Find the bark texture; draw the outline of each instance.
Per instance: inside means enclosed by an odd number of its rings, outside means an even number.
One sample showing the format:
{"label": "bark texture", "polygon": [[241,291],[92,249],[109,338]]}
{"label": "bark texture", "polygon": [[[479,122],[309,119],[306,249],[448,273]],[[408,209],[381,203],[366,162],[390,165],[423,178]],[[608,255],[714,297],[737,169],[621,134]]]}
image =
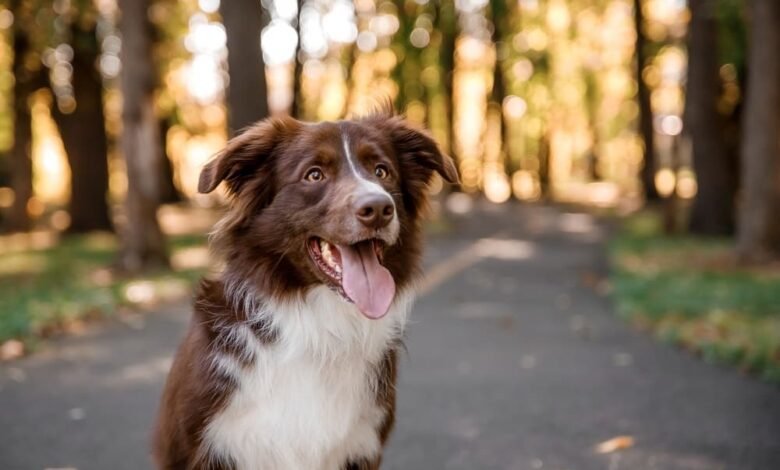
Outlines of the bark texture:
{"label": "bark texture", "polygon": [[258,0],[231,0],[220,2],[220,11],[227,36],[229,82],[227,94],[228,112],[228,124],[231,135],[238,133],[253,123],[268,116],[269,112],[268,107],[265,68],[261,49],[260,34],[265,24],[266,16]]}
{"label": "bark texture", "polygon": [[168,117],[162,117],[158,116],[158,136],[160,140],[160,145],[162,150],[160,154],[160,203],[166,204],[182,202],[183,198],[177,186],[173,163],[168,155],[167,148],[167,135],[171,127],[170,120]]}
{"label": "bark texture", "polygon": [[302,98],[302,92],[303,60],[303,54],[301,36],[301,15],[305,1],[303,0],[297,0],[297,12],[296,29],[298,42],[294,59],[293,82],[293,97],[290,111],[290,115],[295,118],[300,118],[301,114]]}
{"label": "bark texture", "polygon": [[97,230],[113,230],[107,198],[109,185],[107,154],[108,148],[105,125],[101,77],[96,67],[100,49],[96,34],[96,24],[86,25],[73,24],[71,28],[71,41],[74,52],[72,81],[76,107],[71,113],[63,113],[56,104],[52,109],[54,118],[58,125],[71,170],[71,195],[69,206],[71,221],[68,231],[72,233],[79,233]]}
{"label": "bark texture", "polygon": [[697,177],[698,191],[693,204],[689,227],[692,233],[707,235],[724,235],[732,233],[734,228],[734,210],[735,178],[721,131],[722,119],[717,110],[717,102],[720,92],[717,21],[717,0],[690,0],[691,18],[688,45],[688,55],[689,59],[685,116],[685,124],[692,142],[694,169]]}
{"label": "bark texture", "polygon": [[128,190],[126,204],[126,219],[120,265],[125,271],[136,272],[167,264],[165,241],[157,219],[157,212],[160,202],[160,169],[161,153],[158,122],[155,115],[153,102],[154,76],[151,48],[152,29],[148,17],[149,0],[120,0],[119,5],[122,13],[120,27],[123,39],[121,60],[123,65],[120,77],[123,100],[122,120],[123,128],[120,144],[127,166]]}
{"label": "bark texture", "polygon": [[13,46],[14,54],[13,71],[15,79],[13,90],[14,100],[14,143],[10,157],[11,188],[14,192],[14,201],[8,213],[8,217],[6,221],[6,229],[10,231],[25,231],[30,229],[32,224],[28,209],[28,203],[33,196],[32,139],[32,116],[29,102],[32,94],[42,83],[44,75],[40,69],[32,70],[28,68],[27,56],[30,51],[30,43],[24,31],[16,26],[13,37]]}
{"label": "bark texture", "polygon": [[437,28],[442,36],[439,54],[439,61],[442,71],[443,82],[442,86],[447,106],[448,138],[447,149],[453,159],[458,160],[455,150],[455,142],[456,127],[454,119],[454,106],[453,93],[454,87],[455,49],[458,32],[458,25],[457,12],[452,1],[443,1],[436,4],[436,14]]}
{"label": "bark texture", "polygon": [[737,247],[740,258],[746,262],[763,262],[780,254],[780,54],[780,3],[775,0],[752,0],[752,23],[748,61],[749,69],[746,104],[743,123],[742,156],[742,193],[739,222]]}
{"label": "bark texture", "polygon": [[649,88],[643,79],[643,71],[647,58],[645,49],[647,41],[643,29],[644,19],[642,9],[642,0],[634,0],[634,15],[636,34],[636,42],[635,46],[636,64],[637,97],[639,109],[638,127],[644,144],[643,155],[643,164],[640,176],[646,201],[655,201],[660,198],[654,180],[656,171],[654,142],[653,119]]}
{"label": "bark texture", "polygon": [[[498,155],[494,155],[503,165],[509,176],[513,173],[511,161],[506,144],[507,138],[507,132],[505,118],[503,110],[503,102],[506,96],[506,87],[503,68],[504,64],[502,53],[502,42],[505,36],[507,18],[509,13],[506,3],[502,0],[490,0],[489,5],[489,18],[493,27],[491,35],[491,40],[495,47],[495,60],[493,66],[493,80],[490,94],[488,100],[488,127],[491,121],[490,116],[497,121],[493,136],[498,138]],[[487,136],[491,134],[486,125],[484,143],[486,163],[490,156],[487,151],[489,145]]]}

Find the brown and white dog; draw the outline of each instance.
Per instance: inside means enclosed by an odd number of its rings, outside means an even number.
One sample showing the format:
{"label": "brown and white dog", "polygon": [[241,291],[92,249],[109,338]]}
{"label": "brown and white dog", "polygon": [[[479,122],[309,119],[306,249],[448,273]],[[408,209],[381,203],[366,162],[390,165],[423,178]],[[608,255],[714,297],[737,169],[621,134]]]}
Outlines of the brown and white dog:
{"label": "brown and white dog", "polygon": [[379,114],[358,120],[309,124],[288,118],[263,120],[229,142],[226,148],[201,171],[199,191],[208,194],[224,181],[230,200],[228,212],[213,233],[213,248],[223,258],[224,270],[217,279],[201,281],[192,321],[174,361],[162,400],[154,452],[159,469],[378,469],[383,448],[394,421],[397,352],[413,296],[412,282],[418,272],[421,251],[420,216],[426,201],[427,187],[435,171],[452,184],[459,178],[451,159],[442,154],[433,140],[390,114]]}

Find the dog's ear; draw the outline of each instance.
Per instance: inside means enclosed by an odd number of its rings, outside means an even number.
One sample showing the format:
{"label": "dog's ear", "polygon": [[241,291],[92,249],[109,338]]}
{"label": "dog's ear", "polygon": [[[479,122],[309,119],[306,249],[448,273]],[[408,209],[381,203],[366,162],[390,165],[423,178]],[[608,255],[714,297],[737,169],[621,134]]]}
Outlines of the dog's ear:
{"label": "dog's ear", "polygon": [[434,140],[424,132],[413,128],[399,116],[392,115],[391,108],[386,108],[378,113],[366,119],[368,124],[377,128],[388,139],[397,159],[401,175],[401,183],[405,209],[413,216],[419,213],[426,205],[428,193],[428,187],[435,171],[447,182],[453,184],[459,184],[459,179],[457,169],[455,164],[451,158],[442,152]]}
{"label": "dog's ear", "polygon": [[395,150],[402,170],[407,178],[422,180],[425,185],[429,183],[434,171],[441,175],[444,180],[451,184],[459,184],[458,171],[454,161],[442,151],[433,139],[423,131],[413,128],[399,116],[384,117],[384,122],[379,125],[385,128]]}
{"label": "dog's ear", "polygon": [[299,121],[289,118],[271,118],[256,123],[229,141],[224,149],[205,165],[200,174],[198,188],[199,193],[211,193],[221,182],[225,182],[229,194],[237,195],[248,180],[256,178],[257,174],[268,161],[279,143],[292,136],[302,125]]}
{"label": "dog's ear", "polygon": [[452,158],[442,152],[435,141],[423,131],[415,129],[408,124],[399,116],[385,117],[384,126],[395,150],[404,176],[408,179],[418,180],[425,184],[429,183],[434,171],[440,174],[445,181],[452,184],[459,184],[459,180],[457,168]]}

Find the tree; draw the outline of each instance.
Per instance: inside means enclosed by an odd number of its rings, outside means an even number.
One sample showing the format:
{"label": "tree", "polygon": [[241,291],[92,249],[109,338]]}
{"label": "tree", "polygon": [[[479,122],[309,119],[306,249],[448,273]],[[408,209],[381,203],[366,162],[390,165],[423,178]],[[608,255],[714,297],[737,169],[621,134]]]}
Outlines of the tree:
{"label": "tree", "polygon": [[748,56],[748,80],[746,104],[744,114],[742,147],[742,196],[739,218],[737,247],[740,258],[746,262],[764,262],[772,255],[777,256],[780,252],[780,57],[778,53],[780,49],[780,4],[775,0],[752,0],[752,24]]}
{"label": "tree", "polygon": [[45,77],[39,60],[33,52],[30,39],[22,24],[22,18],[26,12],[21,11],[25,8],[24,2],[17,0],[10,5],[16,19],[13,32],[13,49],[14,53],[13,70],[15,80],[13,89],[14,105],[14,142],[10,161],[11,185],[15,198],[8,215],[7,228],[11,231],[24,231],[32,228],[27,205],[33,196],[32,141],[32,118],[30,106],[30,98],[37,89],[44,85]]}
{"label": "tree", "polygon": [[346,93],[344,99],[344,105],[342,111],[342,118],[348,115],[350,111],[350,105],[352,101],[352,93],[354,93],[355,85],[353,78],[355,70],[355,65],[359,52],[355,41],[351,43],[346,44],[341,48],[339,56],[344,76],[344,82],[346,89]]}
{"label": "tree", "polygon": [[442,89],[447,107],[448,136],[447,149],[453,159],[458,161],[455,149],[455,142],[456,124],[454,118],[454,88],[455,50],[458,33],[458,21],[456,8],[452,0],[443,0],[437,3],[436,16],[437,28],[442,37],[439,52],[439,59],[443,81]]}
{"label": "tree", "polygon": [[717,102],[720,92],[719,65],[718,50],[715,46],[718,42],[717,19],[717,0],[690,0],[691,18],[688,43],[688,67],[687,94],[684,121],[692,141],[694,169],[697,177],[698,191],[693,204],[689,227],[692,233],[708,235],[729,235],[734,229],[734,198],[735,188],[734,173],[722,135],[722,118],[717,111]]}
{"label": "tree", "polygon": [[[495,47],[495,59],[493,69],[493,78],[491,90],[488,103],[488,115],[494,114],[497,121],[498,128],[496,134],[499,138],[498,151],[499,157],[506,161],[505,142],[507,136],[503,108],[503,102],[506,95],[506,89],[504,75],[504,63],[502,55],[502,42],[505,36],[506,23],[509,12],[506,4],[504,0],[490,0],[488,10],[492,27],[491,40]],[[488,142],[485,142],[485,148],[488,149]]]}
{"label": "tree", "polygon": [[303,64],[302,33],[302,28],[301,23],[304,0],[297,0],[296,32],[298,41],[295,54],[293,58],[294,62],[293,79],[293,98],[290,111],[291,116],[295,118],[300,118],[301,112]]}
{"label": "tree", "polygon": [[265,25],[266,17],[260,3],[256,0],[231,0],[220,2],[220,10],[227,37],[229,84],[227,93],[228,115],[228,124],[232,134],[238,132],[258,120],[267,117],[269,113],[267,95],[265,70],[260,39],[260,34]]}
{"label": "tree", "polygon": [[123,99],[122,120],[123,127],[120,144],[127,168],[128,189],[126,203],[126,226],[124,231],[122,251],[119,263],[122,269],[133,272],[164,265],[168,263],[164,237],[157,219],[157,210],[159,206],[160,166],[161,153],[158,122],[155,115],[153,95],[155,81],[151,51],[152,28],[147,15],[150,0],[119,0],[121,14],[120,29],[123,39],[120,80]]}
{"label": "tree", "polygon": [[74,53],[71,64],[73,69],[72,81],[75,109],[69,112],[63,112],[59,106],[53,106],[53,116],[58,125],[71,170],[71,196],[69,206],[71,221],[68,231],[72,233],[78,233],[96,230],[113,230],[107,198],[108,192],[108,165],[107,158],[108,148],[104,117],[102,80],[96,66],[100,51],[94,14],[81,14],[70,25],[70,40]]}
{"label": "tree", "polygon": [[646,48],[647,42],[643,28],[644,22],[642,7],[642,0],[634,0],[634,17],[636,34],[635,53],[635,64],[637,88],[637,98],[639,109],[638,125],[644,146],[643,153],[643,164],[640,176],[646,201],[655,201],[660,198],[654,182],[655,174],[655,163],[653,117],[650,98],[650,91],[643,77],[643,71],[647,61]]}
{"label": "tree", "polygon": [[178,106],[175,99],[171,95],[172,90],[168,90],[165,81],[165,76],[171,63],[183,57],[187,56],[188,52],[180,40],[182,30],[186,30],[188,14],[184,13],[188,8],[175,0],[151,0],[151,8],[157,12],[152,17],[152,49],[155,60],[154,64],[155,74],[155,89],[159,100],[156,109],[158,120],[160,144],[162,149],[160,156],[160,203],[176,203],[184,200],[175,181],[174,166],[168,153],[167,138],[168,132],[177,121]]}
{"label": "tree", "polygon": [[158,135],[162,151],[160,153],[160,175],[159,184],[160,182],[159,197],[160,203],[174,203],[181,202],[183,198],[175,182],[175,177],[173,163],[168,155],[167,142],[167,135],[172,125],[171,123],[172,119],[170,116],[158,116]]}
{"label": "tree", "polygon": [[402,0],[395,0],[394,4],[396,8],[399,27],[393,39],[393,47],[397,59],[397,63],[393,71],[393,77],[398,87],[398,92],[395,102],[395,108],[401,112],[406,112],[408,105],[413,102],[423,102],[425,90],[420,82],[420,77],[422,69],[420,59],[421,53],[420,48],[412,45],[410,37],[415,27],[416,19],[419,13],[419,4]]}

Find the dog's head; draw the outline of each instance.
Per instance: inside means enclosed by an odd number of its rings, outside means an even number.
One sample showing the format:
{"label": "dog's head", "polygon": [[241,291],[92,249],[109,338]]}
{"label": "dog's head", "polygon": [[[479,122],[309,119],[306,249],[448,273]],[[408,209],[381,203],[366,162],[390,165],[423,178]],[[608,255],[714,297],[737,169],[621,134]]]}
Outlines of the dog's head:
{"label": "dog's head", "polygon": [[267,295],[283,296],[319,284],[326,284],[370,318],[379,318],[386,313],[395,295],[396,288],[405,286],[416,269],[420,251],[418,220],[426,201],[427,186],[435,171],[451,184],[457,182],[457,172],[451,159],[442,153],[431,138],[407,125],[400,117],[377,115],[359,120],[310,124],[287,118],[266,120],[256,124],[229,142],[226,148],[202,170],[198,191],[208,194],[224,181],[231,200],[229,212],[215,233],[215,244],[224,256],[230,275],[252,282]]}

